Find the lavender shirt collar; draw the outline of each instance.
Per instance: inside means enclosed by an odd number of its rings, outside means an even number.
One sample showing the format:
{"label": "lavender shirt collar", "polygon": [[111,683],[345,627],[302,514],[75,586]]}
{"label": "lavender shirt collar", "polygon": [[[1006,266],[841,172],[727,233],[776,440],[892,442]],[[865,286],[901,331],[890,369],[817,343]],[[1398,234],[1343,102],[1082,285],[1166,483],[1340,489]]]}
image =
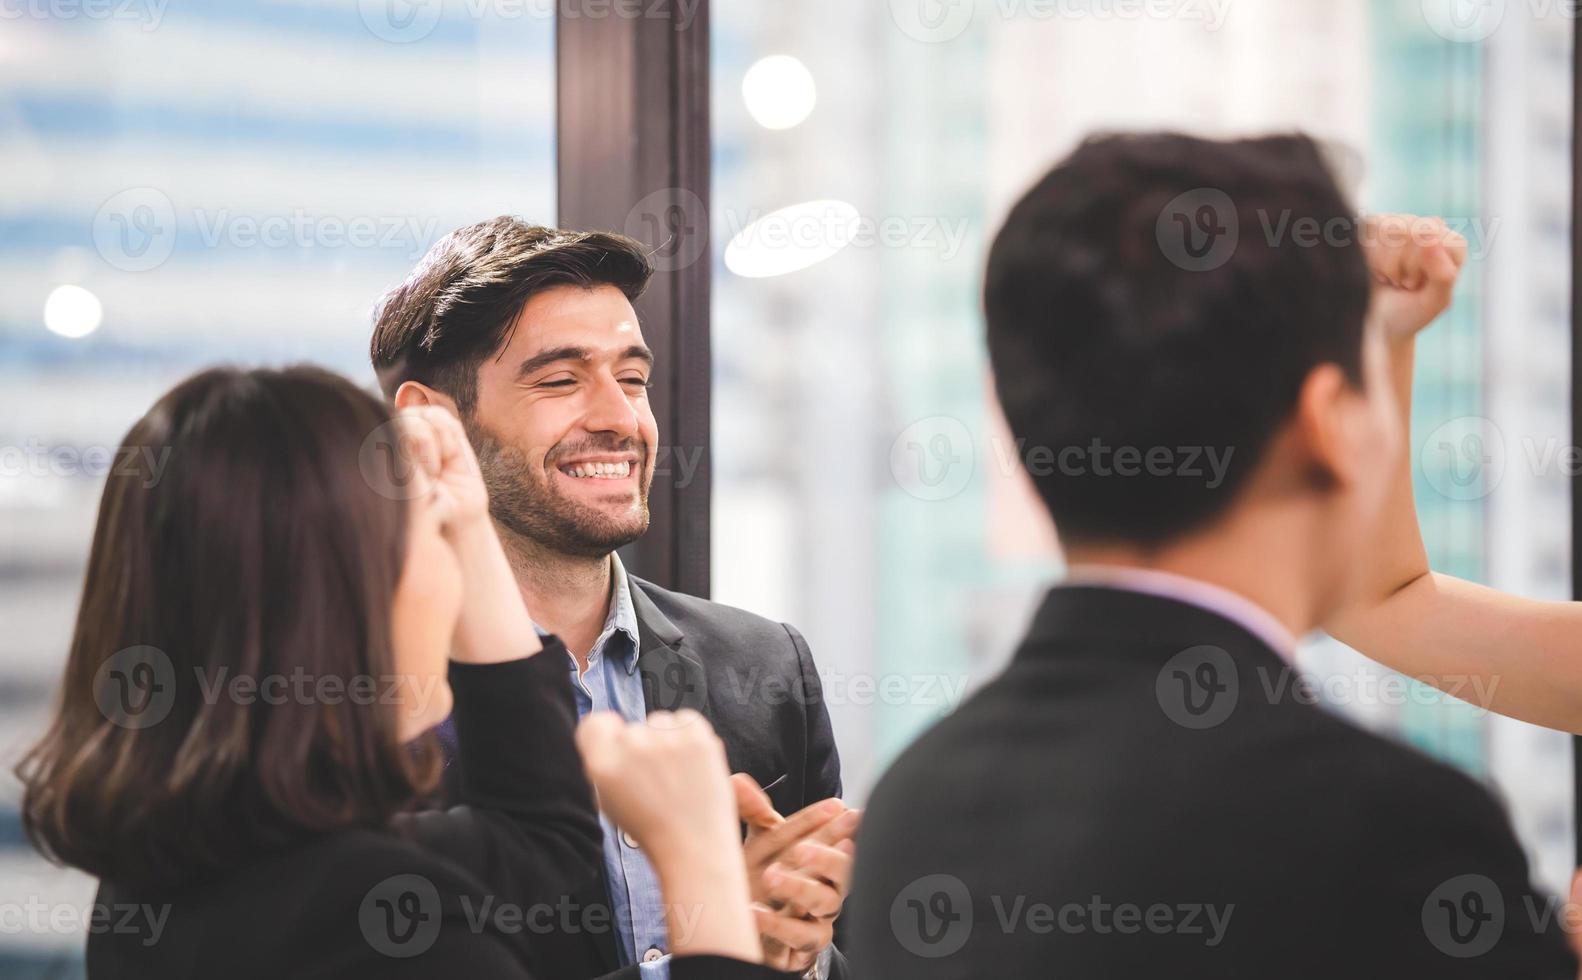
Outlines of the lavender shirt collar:
{"label": "lavender shirt collar", "polygon": [[1098,564],[1073,564],[1060,585],[1109,588],[1140,593],[1170,599],[1201,608],[1238,624],[1259,638],[1289,663],[1294,663],[1298,639],[1268,610],[1242,595],[1202,580],[1160,570]]}

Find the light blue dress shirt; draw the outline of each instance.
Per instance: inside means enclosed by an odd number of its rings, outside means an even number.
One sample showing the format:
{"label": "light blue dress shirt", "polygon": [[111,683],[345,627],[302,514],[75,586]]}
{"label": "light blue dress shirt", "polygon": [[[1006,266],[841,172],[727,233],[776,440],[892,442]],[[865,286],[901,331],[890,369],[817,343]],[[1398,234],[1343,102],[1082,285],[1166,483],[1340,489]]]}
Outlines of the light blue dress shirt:
{"label": "light blue dress shirt", "polygon": [[[662,896],[657,874],[633,840],[616,829],[602,813],[600,818],[604,833],[604,854],[614,930],[622,967],[637,961],[644,977],[668,979],[669,950]],[[641,674],[638,669],[639,627],[628,579],[619,557],[612,553],[612,597],[606,621],[589,654],[587,670],[579,676],[576,660],[568,652],[570,673],[580,719],[591,711],[611,710],[636,723],[647,718]]]}
{"label": "light blue dress shirt", "polygon": [[[662,894],[657,875],[644,854],[601,813],[610,907],[622,966],[638,963],[641,974],[649,980],[668,980],[670,955]],[[595,710],[614,710],[633,723],[646,720],[646,707],[641,674],[637,663],[640,646],[639,628],[628,577],[618,556],[612,552],[612,599],[606,621],[588,656],[588,670],[579,676],[576,660],[568,651],[570,676],[580,718]],[[832,950],[826,946],[819,954],[812,976],[828,977]]]}

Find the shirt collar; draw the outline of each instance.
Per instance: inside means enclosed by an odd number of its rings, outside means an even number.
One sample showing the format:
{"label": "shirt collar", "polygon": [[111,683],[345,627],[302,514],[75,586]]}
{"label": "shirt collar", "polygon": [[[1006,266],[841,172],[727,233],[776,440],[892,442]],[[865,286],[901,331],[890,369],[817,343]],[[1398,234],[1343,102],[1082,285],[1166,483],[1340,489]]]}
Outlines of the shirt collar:
{"label": "shirt collar", "polygon": [[1294,663],[1298,641],[1288,628],[1266,609],[1248,598],[1223,587],[1194,578],[1160,570],[1101,564],[1073,564],[1060,585],[1105,587],[1141,593],[1174,600],[1201,608],[1238,624],[1256,636],[1288,662]]}
{"label": "shirt collar", "polygon": [[610,606],[605,623],[594,645],[593,650],[603,650],[616,632],[624,632],[630,641],[624,652],[624,665],[629,674],[636,672],[639,647],[639,626],[628,577],[618,554],[612,552],[610,556],[612,585]]}

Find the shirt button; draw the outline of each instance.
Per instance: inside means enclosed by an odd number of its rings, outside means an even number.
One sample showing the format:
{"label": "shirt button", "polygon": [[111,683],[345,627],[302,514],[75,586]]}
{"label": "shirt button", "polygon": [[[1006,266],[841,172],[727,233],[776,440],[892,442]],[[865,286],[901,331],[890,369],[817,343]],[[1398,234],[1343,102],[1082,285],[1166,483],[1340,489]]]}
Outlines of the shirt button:
{"label": "shirt button", "polygon": [[664,956],[663,952],[657,947],[651,947],[642,956],[644,962],[654,962],[660,959]]}
{"label": "shirt button", "polygon": [[624,845],[630,848],[638,849],[639,845],[636,839],[627,831],[621,831],[621,839]]}

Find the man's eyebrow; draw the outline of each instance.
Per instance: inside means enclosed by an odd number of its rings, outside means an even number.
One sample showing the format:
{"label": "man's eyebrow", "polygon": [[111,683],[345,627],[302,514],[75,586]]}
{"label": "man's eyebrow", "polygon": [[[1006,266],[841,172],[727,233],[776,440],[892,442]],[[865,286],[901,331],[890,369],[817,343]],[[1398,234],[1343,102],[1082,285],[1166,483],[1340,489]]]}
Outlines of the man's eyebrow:
{"label": "man's eyebrow", "polygon": [[[523,361],[516,373],[518,378],[523,378],[549,365],[563,361],[587,361],[593,359],[594,353],[590,348],[576,346],[564,346],[544,350]],[[621,352],[618,360],[638,359],[652,366],[654,357],[650,349],[642,345],[631,345]]]}
{"label": "man's eyebrow", "polygon": [[582,361],[590,359],[593,353],[588,348],[575,346],[563,346],[544,350],[523,361],[519,366],[516,373],[518,378],[523,378],[553,363],[569,360]]}

